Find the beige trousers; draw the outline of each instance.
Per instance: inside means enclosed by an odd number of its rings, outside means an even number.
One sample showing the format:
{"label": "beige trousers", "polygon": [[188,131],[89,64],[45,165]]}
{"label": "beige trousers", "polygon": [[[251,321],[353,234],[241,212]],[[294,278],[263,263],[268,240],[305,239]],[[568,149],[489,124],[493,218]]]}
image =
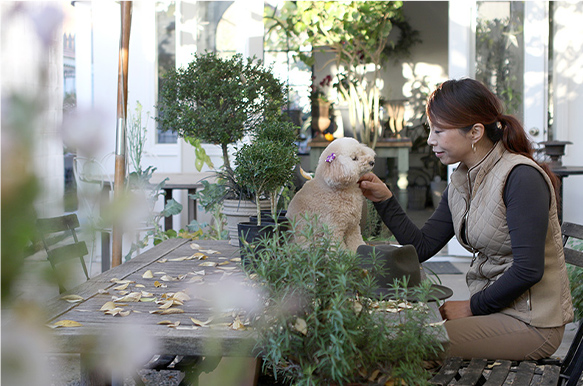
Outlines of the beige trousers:
{"label": "beige trousers", "polygon": [[551,328],[539,328],[531,326],[510,316],[499,313],[488,315],[463,318],[446,321],[444,325],[449,335],[450,345],[446,356],[457,356],[466,359],[476,358],[518,360],[536,360],[549,357],[555,352],[561,343],[564,331],[564,326]]}

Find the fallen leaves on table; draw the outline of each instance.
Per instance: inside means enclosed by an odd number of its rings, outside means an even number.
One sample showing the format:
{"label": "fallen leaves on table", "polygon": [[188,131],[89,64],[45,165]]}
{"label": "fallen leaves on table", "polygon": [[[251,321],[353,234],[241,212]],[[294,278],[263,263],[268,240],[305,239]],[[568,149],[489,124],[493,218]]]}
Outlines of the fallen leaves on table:
{"label": "fallen leaves on table", "polygon": [[60,298],[70,303],[78,303],[84,300],[84,298],[78,295],[70,294],[72,295],[66,295]]}
{"label": "fallen leaves on table", "polygon": [[168,286],[165,284],[163,284],[158,281],[155,281],[154,284],[155,287],[160,288],[165,288]]}
{"label": "fallen leaves on table", "polygon": [[116,308],[109,310],[108,310],[104,313],[107,315],[118,316],[128,316],[131,312],[131,310],[124,310],[124,309],[120,307],[116,307]]}
{"label": "fallen leaves on table", "polygon": [[49,325],[47,325],[47,326],[54,329],[54,328],[67,327],[79,327],[83,326],[82,324],[76,321],[70,320],[61,320]]}
{"label": "fallen leaves on table", "polygon": [[213,267],[217,266],[218,263],[210,261],[206,262],[203,262],[198,265],[200,266],[204,266]]}
{"label": "fallen leaves on table", "polygon": [[116,306],[114,302],[112,301],[107,301],[100,309],[100,311],[107,311],[116,308]]}
{"label": "fallen leaves on table", "polygon": [[123,284],[127,283],[131,284],[136,282],[132,280],[122,280],[117,278],[113,278],[109,281],[117,284]]}
{"label": "fallen leaves on table", "polygon": [[205,253],[210,255],[211,254],[220,254],[220,252],[215,250],[209,249],[205,250],[201,249],[199,249],[200,252]]}
{"label": "fallen leaves on table", "polygon": [[174,314],[184,313],[184,311],[183,309],[175,308],[168,308],[170,309],[161,310],[161,309],[150,311],[148,311],[152,314],[159,314],[163,315]]}
{"label": "fallen leaves on table", "polygon": [[196,250],[200,249],[200,245],[195,243],[191,243],[190,246],[190,248],[194,249],[198,249]]}
{"label": "fallen leaves on table", "polygon": [[149,278],[154,278],[153,274],[151,270],[147,270],[142,276],[142,278],[151,279]]}

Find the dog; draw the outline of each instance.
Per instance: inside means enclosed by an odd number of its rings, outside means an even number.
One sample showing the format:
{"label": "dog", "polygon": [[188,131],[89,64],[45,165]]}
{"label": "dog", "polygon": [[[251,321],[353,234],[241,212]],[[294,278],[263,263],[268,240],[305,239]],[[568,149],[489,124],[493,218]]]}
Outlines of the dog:
{"label": "dog", "polygon": [[305,183],[301,189],[296,193],[289,204],[286,215],[288,219],[297,221],[300,231],[306,219],[306,215],[317,215],[320,222],[327,224],[333,233],[333,237],[340,242],[341,247],[356,252],[358,246],[364,244],[361,232],[360,223],[364,201],[365,199],[357,183],[361,176],[372,170],[375,162],[375,151],[353,138],[340,138],[333,141],[326,147],[321,155],[313,178]]}

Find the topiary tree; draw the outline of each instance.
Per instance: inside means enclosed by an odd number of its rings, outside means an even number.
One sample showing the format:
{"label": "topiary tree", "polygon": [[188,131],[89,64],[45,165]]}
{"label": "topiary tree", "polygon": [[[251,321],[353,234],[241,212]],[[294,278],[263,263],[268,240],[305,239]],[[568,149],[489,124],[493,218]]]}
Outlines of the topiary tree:
{"label": "topiary tree", "polygon": [[230,58],[222,58],[215,53],[194,54],[194,59],[185,67],[174,70],[165,74],[161,85],[157,119],[163,130],[176,130],[179,135],[191,143],[193,138],[221,146],[226,175],[233,175],[228,152],[228,145],[239,141],[250,131],[256,128],[263,120],[280,114],[285,102],[285,90],[283,85],[261,61],[254,58],[245,59],[239,53]]}
{"label": "topiary tree", "polygon": [[265,194],[270,196],[272,216],[276,216],[277,205],[280,194],[286,184],[290,183],[293,178],[293,171],[298,162],[296,139],[296,129],[294,125],[281,115],[280,119],[269,119],[263,122],[257,130],[251,143],[243,145],[237,152],[235,158],[236,168],[234,172],[237,180],[251,191],[257,204],[257,211],[258,225],[261,225],[261,218],[260,195]]}

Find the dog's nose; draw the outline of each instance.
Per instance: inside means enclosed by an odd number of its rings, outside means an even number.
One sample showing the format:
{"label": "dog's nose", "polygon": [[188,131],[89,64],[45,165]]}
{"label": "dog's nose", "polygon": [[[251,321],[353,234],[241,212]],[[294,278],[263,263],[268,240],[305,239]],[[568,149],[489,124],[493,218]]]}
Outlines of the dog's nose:
{"label": "dog's nose", "polygon": [[370,161],[369,164],[371,167],[374,166],[375,162],[374,161]]}

